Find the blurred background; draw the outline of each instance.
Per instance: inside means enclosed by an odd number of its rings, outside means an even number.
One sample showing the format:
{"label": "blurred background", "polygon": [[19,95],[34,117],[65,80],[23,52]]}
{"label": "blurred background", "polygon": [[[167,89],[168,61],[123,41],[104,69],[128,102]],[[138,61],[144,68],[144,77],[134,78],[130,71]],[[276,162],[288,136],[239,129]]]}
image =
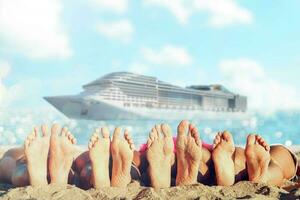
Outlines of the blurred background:
{"label": "blurred background", "polygon": [[[68,119],[44,100],[42,97],[59,95],[76,94],[82,91],[81,86],[108,73],[118,71],[128,71],[156,77],[161,80],[181,86],[201,84],[222,84],[230,90],[248,97],[248,111],[252,117],[239,121],[224,120],[220,121],[193,121],[198,127],[204,140],[211,143],[217,131],[226,129],[233,132],[236,144],[244,144],[246,134],[256,132],[261,134],[271,143],[282,143],[288,145],[300,144],[300,83],[299,79],[300,69],[300,41],[299,10],[300,2],[296,0],[283,1],[259,0],[246,1],[230,0],[108,0],[80,0],[76,1],[64,0],[0,0],[0,145],[21,144],[33,127],[42,123],[50,124],[58,122],[69,127],[78,139],[79,144],[85,145],[93,130],[98,126],[108,125],[111,130],[118,124],[130,129],[137,144],[144,142],[151,127],[156,123],[161,123],[166,121],[89,121]],[[175,134],[178,121],[169,121]]]}

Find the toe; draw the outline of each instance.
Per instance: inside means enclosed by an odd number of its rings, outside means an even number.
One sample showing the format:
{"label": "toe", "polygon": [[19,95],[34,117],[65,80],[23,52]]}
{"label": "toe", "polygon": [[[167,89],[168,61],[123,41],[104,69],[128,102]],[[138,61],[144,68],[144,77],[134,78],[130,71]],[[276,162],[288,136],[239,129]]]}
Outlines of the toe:
{"label": "toe", "polygon": [[268,146],[270,145],[266,144],[268,143],[264,141],[262,144],[262,145],[265,149],[266,150],[268,151]]}
{"label": "toe", "polygon": [[61,136],[68,136],[68,128],[67,127],[63,127],[61,131]]}
{"label": "toe", "polygon": [[124,132],[124,137],[126,141],[130,144],[133,144],[133,141],[131,136],[128,130],[126,129]]}
{"label": "toe", "polygon": [[151,146],[152,142],[153,141],[149,138],[148,137],[147,144],[147,148],[149,148]]}
{"label": "toe", "polygon": [[35,131],[33,130],[27,137],[28,140],[33,141],[35,138]]}
{"label": "toe", "polygon": [[267,152],[268,150],[269,152],[270,148],[268,144],[264,139],[265,138],[260,137],[262,136],[256,135],[257,141],[260,145],[264,147]]}
{"label": "toe", "polygon": [[222,136],[222,132],[220,131],[219,130],[218,134],[217,134],[221,142]]}
{"label": "toe", "polygon": [[25,139],[24,144],[24,148],[25,150],[28,149],[28,148],[30,144],[30,140],[29,139]]}
{"label": "toe", "polygon": [[216,144],[218,144],[220,142],[221,138],[220,132],[218,132],[215,137],[214,142]]}
{"label": "toe", "polygon": [[154,128],[156,127],[152,128],[151,133],[154,133],[152,134],[153,136],[153,141],[158,139],[158,133],[156,128]]}
{"label": "toe", "polygon": [[262,137],[261,136],[256,134],[255,137],[256,142],[261,143]]}
{"label": "toe", "polygon": [[256,138],[255,140],[255,135],[253,134],[249,134],[247,138],[247,145],[251,145],[255,144]]}
{"label": "toe", "polygon": [[156,124],[155,127],[157,134],[157,138],[161,138],[161,136],[162,128],[160,124]]}
{"label": "toe", "polygon": [[128,129],[125,129],[124,133],[124,137],[126,140],[130,140],[131,138],[131,137],[130,133]]}
{"label": "toe", "polygon": [[256,135],[256,139],[259,144],[266,142],[265,141],[260,135]]}
{"label": "toe", "polygon": [[92,135],[91,137],[100,138],[100,133],[95,131]]}
{"label": "toe", "polygon": [[190,124],[189,124],[187,132],[187,136],[190,137],[192,137],[192,130],[194,127],[194,125]]}
{"label": "toe", "polygon": [[103,138],[109,138],[109,131],[107,127],[103,127],[102,129],[101,127],[101,131]]}
{"label": "toe", "polygon": [[[192,137],[193,137],[193,133],[194,134],[199,131],[198,130],[197,128],[194,124],[190,124],[189,127],[189,131]],[[194,131],[195,128],[196,131]]]}
{"label": "toe", "polygon": [[270,152],[270,146],[267,144],[265,147],[266,151]]}
{"label": "toe", "polygon": [[192,126],[190,130],[191,134],[191,136],[195,138],[198,137],[198,131],[196,127]]}
{"label": "toe", "polygon": [[170,126],[167,124],[162,124],[162,132],[165,138],[166,137],[171,137],[172,135]]}
{"label": "toe", "polygon": [[75,138],[71,133],[72,132],[68,131],[67,136],[70,141]]}
{"label": "toe", "polygon": [[34,129],[33,134],[34,138],[38,136],[38,132],[39,132],[37,127],[34,127]]}
{"label": "toe", "polygon": [[214,142],[213,147],[214,148],[216,148],[217,145],[220,144],[221,140],[221,132],[218,132],[215,137],[214,141],[212,142]]}
{"label": "toe", "polygon": [[100,136],[101,132],[101,128],[96,128],[95,131],[96,134],[97,132]]}
{"label": "toe", "polygon": [[156,133],[152,132],[154,131],[152,130],[149,135],[149,137],[153,142],[156,138]]}
{"label": "toe", "polygon": [[232,144],[234,143],[233,140],[232,134],[228,131],[224,131],[222,135],[222,138],[226,141]]}
{"label": "toe", "polygon": [[71,140],[72,145],[73,144],[76,144],[77,142],[76,138],[74,136]]}
{"label": "toe", "polygon": [[90,151],[93,147],[94,143],[90,140],[90,142],[88,144],[88,148]]}
{"label": "toe", "polygon": [[187,132],[188,132],[188,128],[189,122],[187,120],[183,120],[183,122],[182,120],[178,126],[177,131],[177,136],[178,138],[185,137]]}
{"label": "toe", "polygon": [[116,127],[114,131],[113,136],[112,142],[114,142],[120,139],[120,135],[121,129],[120,127]]}
{"label": "toe", "polygon": [[195,125],[193,124],[189,124],[189,130],[192,131],[195,127]]}
{"label": "toe", "polygon": [[48,136],[48,128],[46,124],[43,124],[41,127],[42,133],[43,138],[44,137]]}
{"label": "toe", "polygon": [[217,144],[217,140],[216,137],[213,141],[213,145],[216,145]]}
{"label": "toe", "polygon": [[134,143],[128,130],[126,129],[124,133],[124,137],[127,142],[129,145],[130,149],[134,150],[133,149],[135,148]]}
{"label": "toe", "polygon": [[191,131],[192,136],[195,140],[195,141],[198,146],[202,146],[202,145],[199,135],[198,131],[196,127],[194,127]]}
{"label": "toe", "polygon": [[60,126],[57,124],[53,124],[52,128],[51,129],[51,136],[53,137],[57,137],[60,129]]}
{"label": "toe", "polygon": [[95,143],[100,137],[98,133],[95,133],[91,136],[90,141],[93,143]]}

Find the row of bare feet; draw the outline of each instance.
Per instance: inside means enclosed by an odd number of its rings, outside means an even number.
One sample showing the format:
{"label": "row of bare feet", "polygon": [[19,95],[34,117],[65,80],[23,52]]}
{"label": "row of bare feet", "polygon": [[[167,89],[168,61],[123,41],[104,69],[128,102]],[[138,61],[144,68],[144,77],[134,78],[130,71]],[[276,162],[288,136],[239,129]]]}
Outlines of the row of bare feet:
{"label": "row of bare feet", "polygon": [[[177,161],[176,185],[187,185],[197,183],[197,179],[200,166],[202,162],[202,143],[197,128],[185,120],[179,124],[177,132],[176,149],[176,158],[175,160],[174,146],[171,129],[167,124],[157,125],[151,130],[147,143],[147,147],[146,156],[149,164],[148,171],[152,187],[159,188],[171,187],[171,166]],[[41,126],[41,135],[36,127],[25,141],[24,146],[30,180],[30,184],[34,186],[48,184],[47,175],[49,175],[51,183],[67,184],[68,177],[75,154],[75,146],[76,140],[66,127],[61,129],[56,123],[51,127],[51,134],[49,134],[46,126]],[[121,129],[116,127],[111,141],[109,132],[107,128],[100,129],[96,129],[89,142],[89,155],[92,167],[92,185],[96,188],[113,186],[114,187],[126,187],[131,180],[130,172],[134,153],[134,145],[131,137],[127,129],[121,136]],[[220,185],[233,185],[235,176],[234,161],[235,149],[233,139],[230,133],[226,132],[216,134],[212,156],[217,184]],[[255,135],[248,135],[245,152],[247,168],[250,181],[260,182],[266,179],[267,170],[270,160],[270,148],[266,142],[259,136]],[[110,155],[112,159],[112,175],[110,180],[109,171],[109,165]]]}
{"label": "row of bare feet", "polygon": [[[170,127],[166,124],[156,125],[151,131],[147,143],[148,150],[146,155],[149,163],[148,173],[150,177],[151,186],[155,188],[161,188],[170,187],[171,183],[171,167],[175,161],[175,154],[173,151],[174,146]],[[197,177],[202,163],[202,143],[197,128],[184,119],[179,125],[177,130],[176,151],[177,166],[176,183],[177,186],[184,185],[188,185],[197,183]],[[235,184],[235,169],[234,158],[235,148],[232,136],[229,132],[225,131],[217,134],[215,138],[211,157],[214,163],[215,177],[217,185],[228,186]],[[245,152],[246,162],[249,180],[255,182],[261,182],[265,181],[270,160],[270,147],[259,135],[248,135]]]}
{"label": "row of bare feet", "polygon": [[[50,183],[55,184],[67,184],[70,171],[76,152],[75,144],[76,140],[67,128],[60,128],[58,124],[54,124],[51,129],[51,134],[48,133],[47,126],[43,125],[41,128],[41,135],[37,127],[30,133],[24,142],[24,149],[27,162],[27,166],[31,185],[33,186],[49,184],[47,178],[49,173],[50,179]],[[124,137],[120,137],[121,129],[117,127],[114,132],[112,141],[110,141],[110,136],[107,128],[102,128],[100,129],[96,129],[89,142],[89,154],[92,166],[92,183],[95,188],[106,187],[110,186],[117,187],[126,187],[129,182],[131,181],[130,172],[133,156],[134,145],[129,132],[125,129]],[[109,176],[109,162],[110,156],[112,156],[113,164],[111,182]]]}

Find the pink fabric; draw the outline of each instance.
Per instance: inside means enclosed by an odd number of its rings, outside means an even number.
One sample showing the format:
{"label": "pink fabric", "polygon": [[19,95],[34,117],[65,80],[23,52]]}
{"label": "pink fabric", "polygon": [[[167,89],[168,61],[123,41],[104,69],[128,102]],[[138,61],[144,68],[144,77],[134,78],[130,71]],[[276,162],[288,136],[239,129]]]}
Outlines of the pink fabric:
{"label": "pink fabric", "polygon": [[[210,151],[212,151],[213,147],[213,145],[211,144],[206,143],[202,141],[202,147],[203,147],[209,150]],[[145,153],[145,152],[147,149],[147,144],[142,144],[140,147],[139,152],[141,153]],[[173,139],[174,147],[173,152],[176,153],[176,142],[177,138],[175,137],[173,137]]]}

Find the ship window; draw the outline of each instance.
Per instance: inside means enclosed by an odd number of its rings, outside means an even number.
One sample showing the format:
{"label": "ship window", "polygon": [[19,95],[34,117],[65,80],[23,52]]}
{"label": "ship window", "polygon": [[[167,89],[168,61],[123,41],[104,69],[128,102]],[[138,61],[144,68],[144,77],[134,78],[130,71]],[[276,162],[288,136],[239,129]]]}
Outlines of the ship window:
{"label": "ship window", "polygon": [[124,105],[123,103],[124,107],[130,107],[130,103],[124,103]]}

